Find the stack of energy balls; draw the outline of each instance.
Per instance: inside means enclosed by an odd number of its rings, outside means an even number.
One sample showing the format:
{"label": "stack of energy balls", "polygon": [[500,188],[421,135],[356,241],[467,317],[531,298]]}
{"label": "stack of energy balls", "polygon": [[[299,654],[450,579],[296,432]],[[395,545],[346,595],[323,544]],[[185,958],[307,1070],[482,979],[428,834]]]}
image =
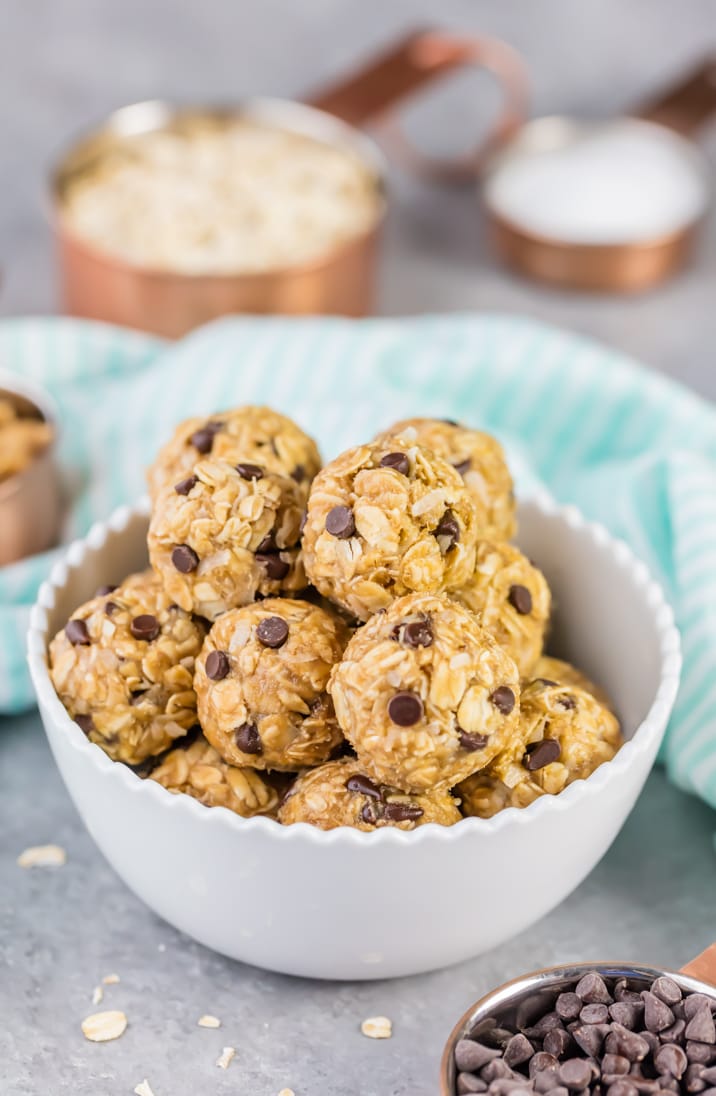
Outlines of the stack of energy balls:
{"label": "stack of energy balls", "polygon": [[500,446],[492,437],[446,420],[416,419],[399,422],[371,442],[346,451],[323,468],[315,442],[289,419],[265,407],[244,407],[181,424],[148,472],[152,511],[148,540],[151,569],[102,590],[76,612],[49,646],[52,677],[59,698],[86,735],[109,755],[169,788],[247,817],[263,813],[285,824],[306,822],[322,828],[449,825],[466,815],[488,817],[507,807],[522,807],[587,775],[615,754],[621,743],[619,724],[605,695],[573,666],[542,654],[552,601],[544,575],[510,541],[516,530],[512,481]]}

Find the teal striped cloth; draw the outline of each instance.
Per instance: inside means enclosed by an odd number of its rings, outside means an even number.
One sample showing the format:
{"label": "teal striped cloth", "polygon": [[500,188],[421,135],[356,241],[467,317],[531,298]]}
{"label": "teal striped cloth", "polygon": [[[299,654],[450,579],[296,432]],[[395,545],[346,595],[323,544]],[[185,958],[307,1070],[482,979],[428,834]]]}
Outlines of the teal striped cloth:
{"label": "teal striped cloth", "polygon": [[[142,335],[69,320],[9,320],[0,325],[0,364],[44,384],[58,402],[63,429],[60,454],[73,503],[66,522],[65,539],[84,533],[90,523],[143,491],[143,468],[179,418],[239,403],[266,402],[293,416],[318,439],[327,458],[395,419],[421,413],[462,419],[495,433],[506,445],[521,494],[543,483],[560,501],[571,502],[627,540],[663,584],[676,611],[683,638],[685,665],[683,684],[662,755],[674,781],[716,805],[716,463],[716,410],[683,388],[594,343],[526,319],[495,316],[453,315],[396,320],[284,319],[231,318],[209,325],[172,346]],[[52,552],[0,570],[0,710],[9,713],[31,706],[32,695],[24,664],[24,634],[29,606],[56,553]]]}

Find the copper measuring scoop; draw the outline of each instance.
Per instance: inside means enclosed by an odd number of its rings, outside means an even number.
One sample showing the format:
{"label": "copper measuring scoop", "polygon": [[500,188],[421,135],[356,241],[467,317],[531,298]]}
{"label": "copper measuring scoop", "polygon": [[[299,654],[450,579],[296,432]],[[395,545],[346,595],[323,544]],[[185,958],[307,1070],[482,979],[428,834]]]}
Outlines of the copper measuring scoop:
{"label": "copper measuring scoop", "polygon": [[[492,247],[508,266],[539,280],[561,286],[590,290],[635,291],[656,284],[682,267],[691,254],[710,201],[712,187],[708,162],[690,136],[716,111],[716,57],[705,62],[678,85],[629,116],[601,122],[587,122],[563,116],[537,118],[527,123],[506,143],[488,165],[481,184]],[[557,221],[571,202],[582,203],[581,221],[589,221],[589,202],[599,222],[599,205],[607,196],[584,189],[580,195],[567,187],[566,157],[576,158],[610,141],[614,153],[613,172],[616,200],[626,168],[617,151],[631,146],[632,162],[641,148],[644,165],[647,155],[653,167],[643,193],[637,184],[627,182],[623,197],[636,205],[633,229],[615,226],[612,238],[604,230],[591,236],[587,222],[579,232],[573,227],[563,234],[534,214],[548,190],[546,203],[555,205]],[[671,223],[639,229],[639,204],[657,201],[652,184],[663,187],[663,176],[668,170],[681,192],[669,198],[662,189],[662,201],[677,200]],[[554,166],[562,158],[562,185]]]}
{"label": "copper measuring scoop", "polygon": [[[377,146],[357,128],[377,122],[391,127],[394,145],[407,148],[395,121],[395,110],[419,89],[436,78],[468,65],[490,70],[502,87],[503,105],[482,147],[483,155],[492,150],[519,126],[526,114],[526,77],[519,55],[499,40],[433,31],[419,31],[408,36],[338,84],[315,95],[307,104],[289,100],[255,98],[225,108],[183,107],[160,100],[135,104],[112,113],[103,124],[75,143],[58,164],[51,178],[52,207],[64,307],[70,313],[177,337],[200,324],[226,313],[340,313],[357,317],[371,311],[375,282],[377,247],[387,206],[385,162]],[[191,275],[139,266],[106,252],[72,232],[62,216],[63,195],[76,177],[91,169],[98,159],[141,134],[179,129],[198,117],[217,121],[248,118],[309,136],[356,153],[372,175],[379,198],[377,215],[368,230],[309,263],[253,273]],[[442,172],[463,171],[478,158],[476,153],[460,163],[440,163]]]}
{"label": "copper measuring scoop", "polygon": [[641,985],[645,988],[661,975],[670,978],[684,991],[705,994],[716,1001],[716,942],[677,972],[623,963],[589,963],[547,968],[519,977],[491,991],[471,1006],[454,1027],[448,1039],[443,1053],[440,1070],[440,1096],[456,1096],[456,1069],[454,1055],[456,1045],[461,1039],[473,1036],[491,1021],[513,1022],[517,1009],[529,999],[549,1009],[562,991],[572,986],[587,973],[595,972],[606,978],[626,978],[637,988]]}

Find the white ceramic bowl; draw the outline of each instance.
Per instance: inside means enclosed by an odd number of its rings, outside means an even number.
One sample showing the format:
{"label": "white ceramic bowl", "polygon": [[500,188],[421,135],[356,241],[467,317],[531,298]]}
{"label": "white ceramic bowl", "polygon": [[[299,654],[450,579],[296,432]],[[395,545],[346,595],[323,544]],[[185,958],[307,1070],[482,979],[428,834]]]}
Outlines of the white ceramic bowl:
{"label": "white ceramic bowl", "polygon": [[[447,829],[430,824],[408,833],[388,828],[368,834],[346,828],[325,832],[302,824],[283,828],[267,818],[245,820],[223,808],[209,809],[187,796],[177,796],[106,757],[70,719],[53,691],[46,664],[46,642],[99,585],[146,566],[147,507],[123,508],[72,546],[40,591],[29,631],[29,663],[45,728],[64,781],[91,835],[124,882],[161,917],[202,943],[236,959],[281,972],[324,978],[371,979],[411,974],[451,964],[491,948],[532,924],[573,890],[603,856],[633,806],[652,765],[676,695],[680,665],[679,642],[671,611],[643,565],[602,527],[587,523],[574,508],[560,509],[545,498],[521,504],[519,545],[543,568],[554,592],[555,611],[554,646],[606,687],[616,704],[628,741],[616,758],[557,797],[544,797],[522,811],[510,809],[489,820],[467,819]],[[519,882],[509,865],[520,864]]]}

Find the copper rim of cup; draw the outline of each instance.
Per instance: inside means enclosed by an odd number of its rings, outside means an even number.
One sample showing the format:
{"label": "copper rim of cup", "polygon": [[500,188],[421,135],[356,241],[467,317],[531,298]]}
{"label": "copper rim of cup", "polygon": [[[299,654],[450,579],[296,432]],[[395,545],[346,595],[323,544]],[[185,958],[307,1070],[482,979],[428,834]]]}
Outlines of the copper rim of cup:
{"label": "copper rim of cup", "polygon": [[500,1012],[529,994],[552,991],[577,982],[584,974],[595,972],[604,976],[618,978],[623,977],[650,982],[661,976],[672,978],[681,988],[691,992],[703,993],[711,997],[716,997],[716,987],[710,983],[699,980],[683,972],[622,962],[589,962],[543,968],[517,977],[488,992],[471,1005],[455,1024],[445,1044],[440,1066],[440,1096],[455,1096],[455,1077],[454,1050],[459,1040],[469,1036],[479,1022]]}

